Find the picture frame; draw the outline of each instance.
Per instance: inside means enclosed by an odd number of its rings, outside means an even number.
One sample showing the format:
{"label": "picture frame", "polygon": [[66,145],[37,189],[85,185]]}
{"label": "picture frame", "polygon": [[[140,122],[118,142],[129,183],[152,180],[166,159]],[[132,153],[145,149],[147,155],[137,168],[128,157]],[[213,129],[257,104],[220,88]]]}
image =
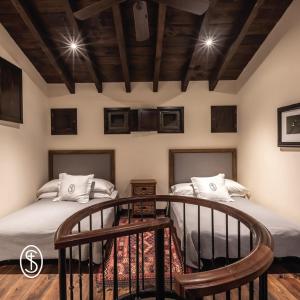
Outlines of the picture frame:
{"label": "picture frame", "polygon": [[300,147],[300,103],[282,107],[277,109],[278,132],[278,147]]}
{"label": "picture frame", "polygon": [[159,107],[157,108],[158,114],[158,133],[184,133],[184,107]]}
{"label": "picture frame", "polygon": [[6,60],[0,57],[0,121],[6,121],[11,122],[19,124],[23,124],[23,95],[22,70],[13,64]]}
{"label": "picture frame", "polygon": [[130,128],[130,108],[128,107],[124,107],[120,108],[104,108],[104,134],[129,134],[131,133]]}

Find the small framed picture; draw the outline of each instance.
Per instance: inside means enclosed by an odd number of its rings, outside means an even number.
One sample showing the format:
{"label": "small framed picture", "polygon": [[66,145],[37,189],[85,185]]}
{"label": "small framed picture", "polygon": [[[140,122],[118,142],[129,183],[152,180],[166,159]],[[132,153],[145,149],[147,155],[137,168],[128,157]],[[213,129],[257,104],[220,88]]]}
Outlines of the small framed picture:
{"label": "small framed picture", "polygon": [[300,147],[300,103],[287,106],[278,108],[278,147]]}

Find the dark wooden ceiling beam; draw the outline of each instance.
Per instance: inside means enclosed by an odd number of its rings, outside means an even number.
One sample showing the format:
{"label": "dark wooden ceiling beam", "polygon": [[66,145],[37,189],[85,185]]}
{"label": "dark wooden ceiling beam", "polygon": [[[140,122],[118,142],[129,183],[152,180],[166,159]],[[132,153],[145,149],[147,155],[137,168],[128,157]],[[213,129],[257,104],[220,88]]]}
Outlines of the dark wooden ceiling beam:
{"label": "dark wooden ceiling beam", "polygon": [[162,56],[163,46],[163,41],[165,29],[166,11],[166,5],[164,4],[159,4],[158,19],[157,30],[156,47],[154,72],[153,83],[153,92],[158,92],[159,77],[160,73]]}
{"label": "dark wooden ceiling beam", "polygon": [[207,35],[209,22],[211,12],[214,8],[217,2],[217,0],[213,0],[212,2],[211,0],[210,6],[207,12],[203,15],[201,23],[197,37],[189,63],[184,77],[181,83],[181,88],[182,92],[186,91],[195,69],[199,64],[199,56],[198,45],[198,41],[203,40],[203,36],[204,37]]}
{"label": "dark wooden ceiling beam", "polygon": [[34,18],[25,5],[19,0],[10,0],[13,5],[21,18],[32,34],[38,42],[42,50],[45,54],[54,68],[60,76],[60,77],[67,87],[71,94],[75,94],[75,82],[71,78],[62,62],[57,59],[60,56],[52,49],[54,48],[50,46],[45,34],[42,30],[40,25],[38,25]]}
{"label": "dark wooden ceiling beam", "polygon": [[83,52],[84,52],[83,59],[90,75],[92,80],[95,84],[97,90],[100,94],[102,91],[102,83],[99,77],[95,64],[94,64],[87,46],[85,46],[89,44],[89,42],[87,39],[86,35],[84,35],[84,39],[79,26],[79,23],[75,18],[73,13],[74,5],[72,0],[64,0],[64,2],[66,14],[68,21],[72,27],[73,31],[72,33],[83,42],[80,46],[81,47]]}
{"label": "dark wooden ceiling beam", "polygon": [[218,66],[217,67],[209,81],[209,90],[211,91],[215,90],[216,87],[219,81],[226,70],[227,67],[230,62],[238,50],[250,27],[254,21],[258,14],[259,10],[264,3],[264,0],[256,0],[250,9],[241,28],[233,42],[228,49],[225,55]]}
{"label": "dark wooden ceiling beam", "polygon": [[116,34],[118,45],[121,63],[123,75],[125,83],[125,88],[126,92],[131,92],[131,87],[129,71],[127,54],[125,40],[124,35],[122,18],[119,4],[118,4],[114,2],[113,7],[112,5],[113,16],[115,27]]}

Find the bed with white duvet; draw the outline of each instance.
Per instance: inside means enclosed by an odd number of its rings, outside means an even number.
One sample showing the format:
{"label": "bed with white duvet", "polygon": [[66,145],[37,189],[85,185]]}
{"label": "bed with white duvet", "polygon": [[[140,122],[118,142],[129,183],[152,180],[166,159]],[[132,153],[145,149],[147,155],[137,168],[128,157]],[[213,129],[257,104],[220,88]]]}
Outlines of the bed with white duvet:
{"label": "bed with white duvet", "polygon": [[[274,244],[274,256],[278,258],[289,257],[300,257],[300,226],[291,222],[266,208],[248,199],[241,197],[233,197],[234,202],[227,202],[223,204],[236,208],[248,214],[256,219],[264,225],[270,232],[273,238]],[[198,258],[198,211],[194,205],[186,205],[186,234],[187,264],[191,266],[197,266]],[[212,259],[211,220],[211,210],[201,206],[200,215],[200,256],[204,259]],[[222,257],[226,257],[226,223],[225,214],[214,210],[215,258]],[[228,229],[229,235],[229,258],[237,258],[238,240],[238,229],[237,220],[229,217]],[[178,237],[183,244],[183,212],[182,203],[171,203],[171,217],[174,223]],[[244,256],[249,253],[250,245],[250,234],[248,229],[243,225],[241,225],[241,255]]]}
{"label": "bed with white duvet", "polygon": [[[42,187],[38,192],[38,199],[33,203],[7,216],[0,219],[0,261],[14,260],[18,260],[23,249],[28,245],[36,245],[41,251],[44,259],[58,259],[58,251],[54,249],[54,236],[59,226],[69,217],[75,213],[87,207],[107,201],[115,199],[118,195],[117,190],[112,190],[108,193],[98,192],[90,194],[91,196],[86,203],[81,203],[77,201],[57,201],[58,192],[57,191],[57,180],[53,180]],[[114,220],[114,208],[108,208],[103,211],[103,227],[112,227]],[[101,243],[93,243],[93,257],[94,263],[100,263],[102,259],[101,256]],[[92,229],[101,229],[101,212],[93,214]],[[86,231],[90,230],[89,218],[86,218],[80,222],[81,231]],[[88,259],[88,246],[82,245],[82,260]],[[78,259],[78,247],[74,247],[72,255],[74,259]],[[75,227],[74,232],[78,231]]]}

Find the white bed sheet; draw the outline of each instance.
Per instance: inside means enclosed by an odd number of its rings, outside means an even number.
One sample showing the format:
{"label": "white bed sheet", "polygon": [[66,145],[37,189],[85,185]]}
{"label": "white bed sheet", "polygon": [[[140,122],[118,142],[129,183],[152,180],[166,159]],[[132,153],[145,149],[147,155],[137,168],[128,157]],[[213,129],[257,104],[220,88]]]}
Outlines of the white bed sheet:
{"label": "white bed sheet", "polygon": [[[76,202],[67,201],[53,202],[52,199],[43,199],[35,202],[1,219],[0,220],[0,261],[11,260],[18,260],[24,247],[31,244],[37,246],[41,251],[44,259],[58,259],[58,251],[54,249],[54,235],[60,225],[70,216],[78,211],[90,206],[107,201],[112,200],[109,198],[102,198],[100,199],[91,199],[88,203],[84,204]],[[111,227],[114,220],[114,209],[110,208],[103,211],[103,227]],[[102,261],[101,254],[101,243],[93,243],[93,257],[94,263],[99,263]],[[93,214],[93,229],[97,229],[101,228],[101,213]],[[89,230],[89,219],[87,218],[81,221],[81,231],[85,231]],[[82,245],[82,260],[88,259],[88,245]],[[74,259],[78,259],[78,247],[73,247],[72,253]],[[114,192],[112,199],[117,197],[117,191]],[[67,258],[69,255],[69,251],[67,251]]]}
{"label": "white bed sheet", "polygon": [[[273,236],[274,244],[274,253],[275,257],[300,257],[300,225],[295,224],[260,205],[250,200],[239,197],[234,197],[235,201],[224,204],[238,209],[248,214],[264,224]],[[198,261],[198,211],[195,205],[186,205],[186,228],[187,264],[191,266],[196,266]],[[212,259],[211,220],[211,210],[201,206],[200,215],[200,249],[201,257],[207,259]],[[215,257],[226,257],[226,223],[225,214],[215,211],[214,213],[215,253]],[[178,238],[183,242],[183,205],[180,203],[171,203],[171,217],[175,226]],[[237,221],[229,216],[229,258],[237,258],[238,240],[238,230]],[[244,256],[249,253],[250,245],[250,236],[249,229],[241,224],[241,255]]]}

